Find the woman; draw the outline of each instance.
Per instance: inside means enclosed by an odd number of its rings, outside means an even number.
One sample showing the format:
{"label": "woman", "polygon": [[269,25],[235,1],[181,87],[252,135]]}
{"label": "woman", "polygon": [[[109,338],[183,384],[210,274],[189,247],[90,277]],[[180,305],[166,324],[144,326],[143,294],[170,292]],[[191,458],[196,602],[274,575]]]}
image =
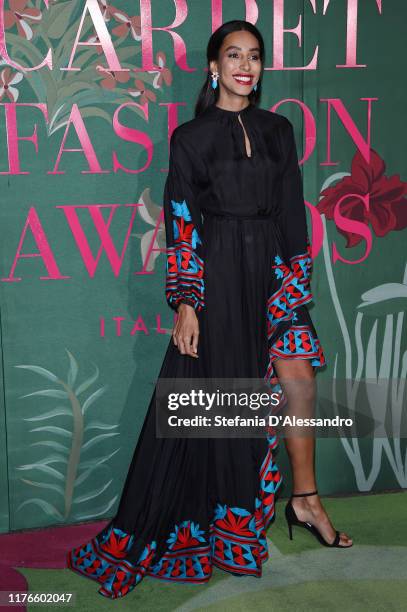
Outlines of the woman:
{"label": "woman", "polygon": [[[312,298],[309,282],[311,263],[302,186],[292,125],[284,116],[257,108],[264,57],[264,42],[257,28],[245,21],[232,21],[221,26],[210,38],[207,52],[209,72],[196,106],[195,118],[177,127],[171,136],[169,170],[164,191],[164,204],[167,250],[166,300],[179,315],[158,378],[242,378],[263,377],[270,385],[281,380],[291,413],[312,414],[315,391],[314,371],[326,361],[306,305]],[[268,557],[266,531],[274,514],[274,497],[282,479],[273,457],[277,437],[269,433],[263,438],[155,438],[155,388],[127,476],[116,516],[90,541],[68,552],[68,567],[100,582],[100,594],[112,598],[121,597],[134,588],[145,575],[166,580],[196,583],[208,582],[214,565],[237,575],[261,576],[263,563]],[[285,508],[290,534],[294,523],[310,530],[325,545],[346,547],[353,541],[334,530],[316,492],[314,468],[314,437],[294,436],[285,439],[293,473],[294,495]]]}

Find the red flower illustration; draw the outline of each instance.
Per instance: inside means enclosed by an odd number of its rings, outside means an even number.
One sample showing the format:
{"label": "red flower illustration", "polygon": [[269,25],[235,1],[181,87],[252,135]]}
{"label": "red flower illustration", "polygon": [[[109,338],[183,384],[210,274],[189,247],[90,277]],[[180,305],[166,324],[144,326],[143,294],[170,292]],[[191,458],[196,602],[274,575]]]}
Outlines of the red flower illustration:
{"label": "red flower illustration", "polygon": [[[343,201],[341,205],[341,214],[349,219],[356,220],[366,224],[370,223],[376,236],[381,237],[394,230],[401,230],[407,227],[407,183],[400,180],[400,175],[385,176],[385,161],[371,148],[370,164],[367,164],[364,158],[358,150],[353,157],[351,167],[351,176],[346,176],[334,186],[324,189],[321,193],[323,197],[315,207],[329,219],[333,219],[334,209],[338,200],[347,194],[358,194],[362,196],[370,195],[368,211],[360,198],[350,197]],[[362,239],[362,236],[338,228],[339,232],[347,239],[346,248],[356,246]]]}
{"label": "red flower illustration", "polygon": [[185,223],[185,221],[182,217],[181,219],[174,222],[177,224],[178,230],[178,235],[175,242],[180,242],[185,241],[191,244],[192,240],[192,233],[195,226],[191,223]]}
{"label": "red flower illustration", "polygon": [[128,543],[131,536],[130,535],[126,535],[122,537],[118,536],[112,529],[109,538],[107,541],[101,544],[101,548],[113,556],[117,558],[124,558],[126,555],[126,547]]}
{"label": "red flower illustration", "polygon": [[217,520],[217,525],[227,531],[232,531],[234,534],[244,536],[252,536],[253,534],[251,530],[246,528],[252,518],[251,514],[243,516],[236,515],[228,508],[226,518]]}
{"label": "red flower illustration", "polygon": [[16,24],[19,35],[24,36],[26,39],[31,40],[33,36],[33,32],[27,20],[37,21],[41,21],[41,10],[34,8],[26,8],[28,3],[27,0],[9,0],[9,4],[10,10],[4,11],[4,20],[5,28],[9,29]]}
{"label": "red flower illustration", "polygon": [[175,550],[185,548],[187,548],[200,543],[196,538],[191,535],[190,526],[189,524],[188,526],[180,528],[178,531],[177,540],[174,544],[172,548]]}

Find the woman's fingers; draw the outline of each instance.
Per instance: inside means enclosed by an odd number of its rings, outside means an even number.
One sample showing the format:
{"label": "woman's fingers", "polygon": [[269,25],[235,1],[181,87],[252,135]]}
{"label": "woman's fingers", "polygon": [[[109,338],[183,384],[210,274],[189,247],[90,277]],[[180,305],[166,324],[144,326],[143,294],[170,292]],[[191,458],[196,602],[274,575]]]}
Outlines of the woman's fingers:
{"label": "woman's fingers", "polygon": [[179,316],[172,332],[173,342],[180,352],[181,353],[196,358],[198,357],[197,351],[199,331],[199,323],[195,313],[192,307],[188,305],[181,305],[179,312]]}
{"label": "woman's fingers", "polygon": [[197,350],[199,331],[198,330],[191,332],[185,332],[179,331],[173,333],[173,342],[177,347],[181,354],[185,354],[196,358],[198,357]]}
{"label": "woman's fingers", "polygon": [[198,343],[199,335],[199,329],[198,329],[193,333],[192,342],[192,352],[194,356],[198,357],[197,352]]}
{"label": "woman's fingers", "polygon": [[181,353],[184,354],[194,357],[197,357],[197,353],[193,352],[192,339],[194,336],[194,334],[190,332],[184,332],[184,335],[179,338],[178,341],[178,349],[179,347]]}
{"label": "woman's fingers", "polygon": [[183,336],[179,338],[178,343],[178,347],[182,355],[187,353],[187,341],[185,337]]}
{"label": "woman's fingers", "polygon": [[193,333],[188,336],[187,337],[185,341],[186,347],[186,354],[195,358],[199,357],[197,356],[196,347],[194,351],[194,345],[193,343],[196,335],[196,334],[195,330]]}

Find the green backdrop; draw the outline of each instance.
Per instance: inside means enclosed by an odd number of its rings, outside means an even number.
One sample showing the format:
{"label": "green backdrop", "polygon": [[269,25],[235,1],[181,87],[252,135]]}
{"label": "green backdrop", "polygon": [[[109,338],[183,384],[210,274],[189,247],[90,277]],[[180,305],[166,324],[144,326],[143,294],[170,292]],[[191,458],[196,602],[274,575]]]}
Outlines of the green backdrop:
{"label": "green backdrop", "polygon": [[[407,5],[400,0],[252,1],[166,0],[91,2],[28,1],[17,16],[15,2],[1,2],[0,124],[1,248],[0,304],[1,328],[0,531],[64,523],[113,516],[174,321],[164,297],[165,252],[162,197],[167,168],[170,130],[192,117],[195,100],[205,76],[205,51],[209,35],[220,23],[241,17],[256,24],[264,36],[267,52],[261,107],[286,115],[294,124],[302,170],[309,223],[315,249],[312,316],[328,362],[317,378],[334,390],[336,378],[349,380],[349,407],[357,407],[363,400],[368,414],[389,414],[397,421],[404,405],[407,357],[404,313],[407,301],[406,205],[407,173],[404,151],[407,127],[404,117],[406,94],[403,62]],[[405,440],[396,437],[318,440],[317,468],[321,494],[407,487]],[[369,212],[358,199],[347,199],[347,217],[364,223],[373,242],[365,260],[365,239],[350,247],[332,215],[338,198],[354,192],[370,196]],[[78,33],[80,42],[110,42],[122,66],[139,72],[101,72],[96,66],[109,67],[101,46],[78,45],[72,60],[76,71],[66,71]],[[389,386],[387,398],[373,392],[361,401],[354,386],[366,379]],[[355,127],[366,142],[370,133],[371,162],[360,157]],[[288,485],[290,477],[282,443],[278,459]],[[278,22],[282,19],[286,31],[283,35],[283,54],[278,49]],[[26,71],[42,63],[50,48],[54,65]],[[161,29],[148,31],[149,14],[156,29],[177,22],[171,33]],[[349,263],[332,260],[332,244]],[[333,194],[322,199],[321,191],[330,187]],[[318,46],[315,66],[300,69],[310,64]]]}

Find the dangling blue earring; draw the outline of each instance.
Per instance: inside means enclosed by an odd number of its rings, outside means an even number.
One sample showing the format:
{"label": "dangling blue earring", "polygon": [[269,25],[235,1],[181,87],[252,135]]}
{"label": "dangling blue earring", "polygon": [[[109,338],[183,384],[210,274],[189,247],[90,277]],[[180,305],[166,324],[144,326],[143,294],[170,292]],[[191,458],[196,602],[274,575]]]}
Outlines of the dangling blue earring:
{"label": "dangling blue earring", "polygon": [[254,91],[258,90],[257,89],[257,83],[256,83],[253,88]]}
{"label": "dangling blue earring", "polygon": [[215,90],[217,88],[218,84],[217,80],[218,80],[219,75],[217,71],[216,73],[212,73],[212,88]]}

